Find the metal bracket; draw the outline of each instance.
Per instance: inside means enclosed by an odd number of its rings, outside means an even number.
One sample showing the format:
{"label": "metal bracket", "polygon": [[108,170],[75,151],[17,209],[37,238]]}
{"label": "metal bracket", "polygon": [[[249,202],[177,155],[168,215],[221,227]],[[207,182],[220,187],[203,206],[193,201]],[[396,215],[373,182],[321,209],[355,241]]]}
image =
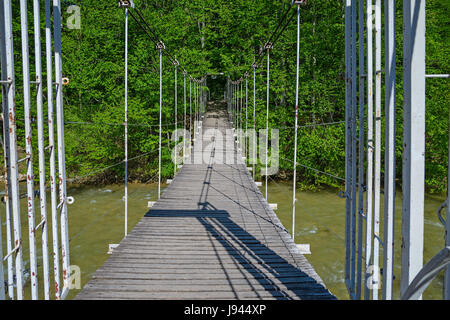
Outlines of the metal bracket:
{"label": "metal bracket", "polygon": [[112,254],[114,250],[115,249],[120,246],[118,245],[120,244],[109,244],[108,249],[107,255],[108,254]]}
{"label": "metal bracket", "polygon": [[[446,226],[446,221],[442,215],[441,212],[444,208],[448,206],[448,199],[446,199],[440,206],[437,211],[437,215],[439,219],[443,226]],[[447,218],[448,220],[448,217]]]}
{"label": "metal bracket", "polygon": [[378,235],[374,235],[374,239],[376,239],[380,244],[384,249],[384,243]]}
{"label": "metal bracket", "polygon": [[11,79],[9,80],[0,80],[0,84],[4,85],[8,85],[12,84],[13,81]]}
{"label": "metal bracket", "polygon": [[305,5],[307,4],[307,0],[294,0],[292,3],[293,6],[295,4],[300,6],[301,5]]}
{"label": "metal bracket", "polygon": [[131,8],[129,7],[133,8],[135,7],[133,1],[131,0],[119,0],[118,3],[119,8]]}
{"label": "metal bracket", "polygon": [[339,191],[337,195],[339,198],[344,199],[348,198],[348,196],[345,191]]}
{"label": "metal bracket", "polygon": [[20,243],[12,250],[3,258],[3,261],[6,261],[12,254],[20,249],[22,245],[22,244],[21,240]]}
{"label": "metal bracket", "polygon": [[273,44],[271,42],[267,42],[264,46],[264,49],[269,50],[273,49]]}
{"label": "metal bracket", "polygon": [[165,46],[163,42],[161,41],[159,41],[156,45],[156,49],[161,50],[165,50],[166,47]]}
{"label": "metal bracket", "polygon": [[47,221],[46,219],[42,219],[40,223],[36,226],[35,225],[34,232],[37,230],[47,222]]}
{"label": "metal bracket", "polygon": [[450,74],[427,74],[426,73],[425,78],[450,78]]}
{"label": "metal bracket", "polygon": [[176,58],[173,62],[174,67],[175,66],[179,66],[179,63],[177,59]]}
{"label": "metal bracket", "polygon": [[24,162],[22,161],[29,160],[31,158],[30,155],[27,155],[27,156],[23,158],[18,160],[17,163]]}
{"label": "metal bracket", "polygon": [[450,247],[448,246],[443,249],[430,260],[417,274],[410,284],[401,298],[403,300],[415,300],[419,299],[422,294],[434,278],[439,274],[441,270],[448,266],[450,263]]}

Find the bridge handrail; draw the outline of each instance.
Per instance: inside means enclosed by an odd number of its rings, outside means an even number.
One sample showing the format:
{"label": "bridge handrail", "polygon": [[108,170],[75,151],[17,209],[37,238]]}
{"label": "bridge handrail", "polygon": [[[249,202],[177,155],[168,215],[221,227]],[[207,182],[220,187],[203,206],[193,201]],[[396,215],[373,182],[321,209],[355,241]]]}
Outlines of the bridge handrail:
{"label": "bridge handrail", "polygon": [[450,264],[450,246],[448,246],[443,249],[430,260],[421,270],[416,276],[407,289],[403,295],[401,300],[417,300],[422,294],[431,282],[439,273],[443,269]]}

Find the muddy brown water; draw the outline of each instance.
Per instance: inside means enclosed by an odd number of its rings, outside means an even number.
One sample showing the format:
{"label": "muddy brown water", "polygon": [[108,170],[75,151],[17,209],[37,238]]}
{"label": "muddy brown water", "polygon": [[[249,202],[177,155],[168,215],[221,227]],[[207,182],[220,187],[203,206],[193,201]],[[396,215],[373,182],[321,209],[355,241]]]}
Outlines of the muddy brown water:
{"label": "muddy brown water", "polygon": [[[89,186],[69,185],[67,194],[74,197],[75,202],[67,208],[69,209],[70,264],[79,266],[81,271],[81,287],[90,279],[93,274],[108,258],[108,245],[120,242],[124,235],[124,216],[123,185]],[[310,244],[311,254],[306,256],[332,293],[340,299],[348,299],[348,294],[344,284],[345,222],[345,201],[337,196],[338,190],[327,189],[316,192],[297,192],[295,236],[296,243]],[[436,215],[436,210],[443,201],[444,197],[427,195],[425,201],[425,247],[424,256],[425,262],[442,249],[444,245],[444,229]],[[132,230],[133,226],[148,212],[147,205],[148,201],[155,201],[157,197],[157,184],[129,184],[128,231]],[[279,204],[276,212],[286,229],[291,233],[292,229],[292,187],[290,183],[271,182],[269,186],[269,202]],[[395,262],[394,298],[399,299],[400,264],[401,193],[397,192],[396,202],[395,235],[396,247],[394,264]],[[425,292],[424,299],[442,299],[443,274],[440,274]],[[25,269],[29,268],[27,221],[26,214],[22,214],[24,261]],[[6,236],[4,206],[0,205],[3,238]],[[38,238],[37,244],[40,263],[38,273],[42,275],[42,256],[41,243]],[[25,290],[26,298],[30,298],[30,286],[28,280]],[[80,291],[75,289],[69,293],[68,299],[72,298]],[[40,275],[40,297],[43,298],[43,286]],[[51,225],[49,225],[49,242],[51,245]],[[3,252],[6,253],[6,244],[3,240]],[[25,208],[25,199],[22,200],[22,209]],[[380,252],[381,258],[383,253],[381,248]],[[384,230],[381,224],[380,231]]]}

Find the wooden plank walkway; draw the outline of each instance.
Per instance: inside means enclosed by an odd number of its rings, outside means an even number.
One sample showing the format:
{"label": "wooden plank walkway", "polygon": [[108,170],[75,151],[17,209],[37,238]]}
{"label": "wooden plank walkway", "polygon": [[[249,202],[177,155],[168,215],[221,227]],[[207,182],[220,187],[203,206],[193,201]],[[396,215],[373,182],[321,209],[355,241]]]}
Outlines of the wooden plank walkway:
{"label": "wooden plank walkway", "polygon": [[[197,139],[190,157],[157,202],[114,251],[110,258],[98,270],[75,299],[298,299],[334,299],[312,267],[300,252],[283,226],[258,189],[235,147],[234,139],[228,121],[222,112],[207,112],[203,125],[203,140]],[[221,157],[234,160],[233,164],[222,164]],[[201,156],[206,163],[196,165]]]}

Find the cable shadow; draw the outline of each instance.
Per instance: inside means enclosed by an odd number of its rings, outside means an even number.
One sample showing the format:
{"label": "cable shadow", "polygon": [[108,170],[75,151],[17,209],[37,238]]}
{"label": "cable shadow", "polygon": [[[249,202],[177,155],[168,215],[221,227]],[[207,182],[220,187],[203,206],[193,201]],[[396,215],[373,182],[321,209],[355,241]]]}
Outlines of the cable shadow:
{"label": "cable shadow", "polygon": [[[232,279],[228,274],[227,266],[223,262],[224,258],[231,257],[235,268],[240,271],[242,276],[256,294],[263,291],[268,292],[274,299],[336,299],[324,286],[308,275],[288,260],[271,249],[231,219],[228,211],[215,209],[213,205],[206,202],[202,204],[202,208],[195,210],[174,210],[152,209],[145,215],[148,219],[153,217],[176,218],[193,218],[197,219],[210,236],[215,255],[225,274],[231,290],[237,299],[240,291],[234,287]],[[220,246],[227,252],[222,254],[215,249]],[[252,285],[252,279],[256,280],[259,285]]]}

